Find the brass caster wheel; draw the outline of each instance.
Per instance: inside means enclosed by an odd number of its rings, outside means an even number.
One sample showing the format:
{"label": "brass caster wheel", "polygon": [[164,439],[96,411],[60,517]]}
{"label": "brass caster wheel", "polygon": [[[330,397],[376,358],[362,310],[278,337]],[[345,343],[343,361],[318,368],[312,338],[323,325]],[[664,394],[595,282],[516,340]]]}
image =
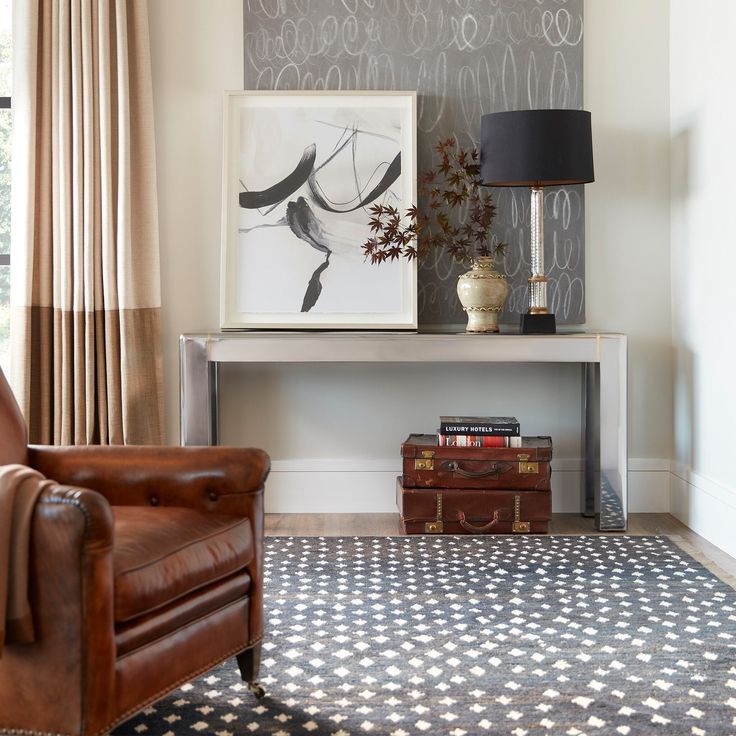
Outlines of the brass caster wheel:
{"label": "brass caster wheel", "polygon": [[265,689],[258,683],[248,683],[248,688],[253,695],[254,695],[256,699],[262,699],[265,695]]}

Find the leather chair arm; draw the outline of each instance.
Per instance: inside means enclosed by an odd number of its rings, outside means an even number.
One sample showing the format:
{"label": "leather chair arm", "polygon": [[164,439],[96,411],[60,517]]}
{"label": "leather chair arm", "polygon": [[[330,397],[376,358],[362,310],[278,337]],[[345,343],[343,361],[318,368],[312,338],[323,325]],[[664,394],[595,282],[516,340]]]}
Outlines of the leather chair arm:
{"label": "leather chair arm", "polygon": [[[29,566],[29,591],[35,638],[33,643],[5,647],[0,674],[0,732],[23,733],[24,713],[36,712],[35,732],[80,734],[85,723],[92,733],[111,721],[115,697],[115,651],[113,615],[113,518],[109,504],[100,494],[86,489],[52,485],[40,495],[33,512]],[[52,712],[37,712],[40,692],[61,706]]]}
{"label": "leather chair arm", "polygon": [[79,545],[86,552],[104,551],[112,548],[114,524],[109,502],[101,495],[89,489],[62,485],[54,485],[44,491],[38,500],[35,516],[43,519],[42,523],[51,524],[68,514],[72,508],[83,518],[83,532],[78,541]]}
{"label": "leather chair arm", "polygon": [[237,514],[252,506],[241,496],[261,492],[270,468],[269,456],[262,450],[224,447],[96,446],[70,447],[29,446],[29,464],[48,477],[62,483],[93,488],[106,497],[110,505],[139,505],[184,506]]}

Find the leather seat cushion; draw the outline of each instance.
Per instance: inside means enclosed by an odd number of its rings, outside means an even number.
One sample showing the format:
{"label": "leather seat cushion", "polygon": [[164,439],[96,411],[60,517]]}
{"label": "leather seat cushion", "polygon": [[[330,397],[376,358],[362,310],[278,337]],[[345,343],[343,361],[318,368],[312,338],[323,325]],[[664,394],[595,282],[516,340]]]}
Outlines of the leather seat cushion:
{"label": "leather seat cushion", "polygon": [[246,567],[253,558],[253,542],[250,524],[246,518],[176,507],[153,507],[113,506],[112,510],[115,524],[113,556],[114,574],[114,604],[115,622],[120,623],[134,619],[166,606],[198,589],[225,578]]}
{"label": "leather seat cushion", "polygon": [[116,651],[118,657],[125,655],[161,638],[182,630],[190,624],[238,600],[247,598],[250,588],[251,580],[247,571],[241,571],[232,576],[202,588],[162,608],[124,623],[117,624],[115,628]]}

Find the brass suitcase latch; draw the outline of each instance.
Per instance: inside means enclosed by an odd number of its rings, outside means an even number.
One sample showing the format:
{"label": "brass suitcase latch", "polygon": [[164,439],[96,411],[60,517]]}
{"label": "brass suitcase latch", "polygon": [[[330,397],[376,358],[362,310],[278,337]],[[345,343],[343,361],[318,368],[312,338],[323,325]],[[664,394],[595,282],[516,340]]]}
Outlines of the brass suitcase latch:
{"label": "brass suitcase latch", "polygon": [[415,460],[414,470],[427,470],[432,471],[434,468],[434,461],[433,459],[434,455],[434,451],[422,451],[422,458]]}
{"label": "brass suitcase latch", "polygon": [[539,474],[539,467],[538,462],[529,462],[529,454],[518,454],[517,457],[519,461],[519,474]]}
{"label": "brass suitcase latch", "polygon": [[430,534],[439,534],[443,533],[442,502],[442,494],[438,493],[436,497],[436,520],[434,521],[425,523],[425,533]]}
{"label": "brass suitcase latch", "polygon": [[530,533],[530,522],[520,520],[520,496],[516,494],[514,501],[514,520],[512,524],[512,532],[517,533]]}

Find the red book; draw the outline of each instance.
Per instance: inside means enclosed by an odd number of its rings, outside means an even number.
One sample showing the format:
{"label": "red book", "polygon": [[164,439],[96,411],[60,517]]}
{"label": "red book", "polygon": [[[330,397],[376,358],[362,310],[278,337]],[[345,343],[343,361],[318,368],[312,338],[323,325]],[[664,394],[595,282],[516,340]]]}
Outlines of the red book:
{"label": "red book", "polygon": [[438,433],[438,442],[439,446],[461,447],[481,447],[490,448],[495,447],[500,448],[509,447],[510,437],[485,435],[449,435]]}

